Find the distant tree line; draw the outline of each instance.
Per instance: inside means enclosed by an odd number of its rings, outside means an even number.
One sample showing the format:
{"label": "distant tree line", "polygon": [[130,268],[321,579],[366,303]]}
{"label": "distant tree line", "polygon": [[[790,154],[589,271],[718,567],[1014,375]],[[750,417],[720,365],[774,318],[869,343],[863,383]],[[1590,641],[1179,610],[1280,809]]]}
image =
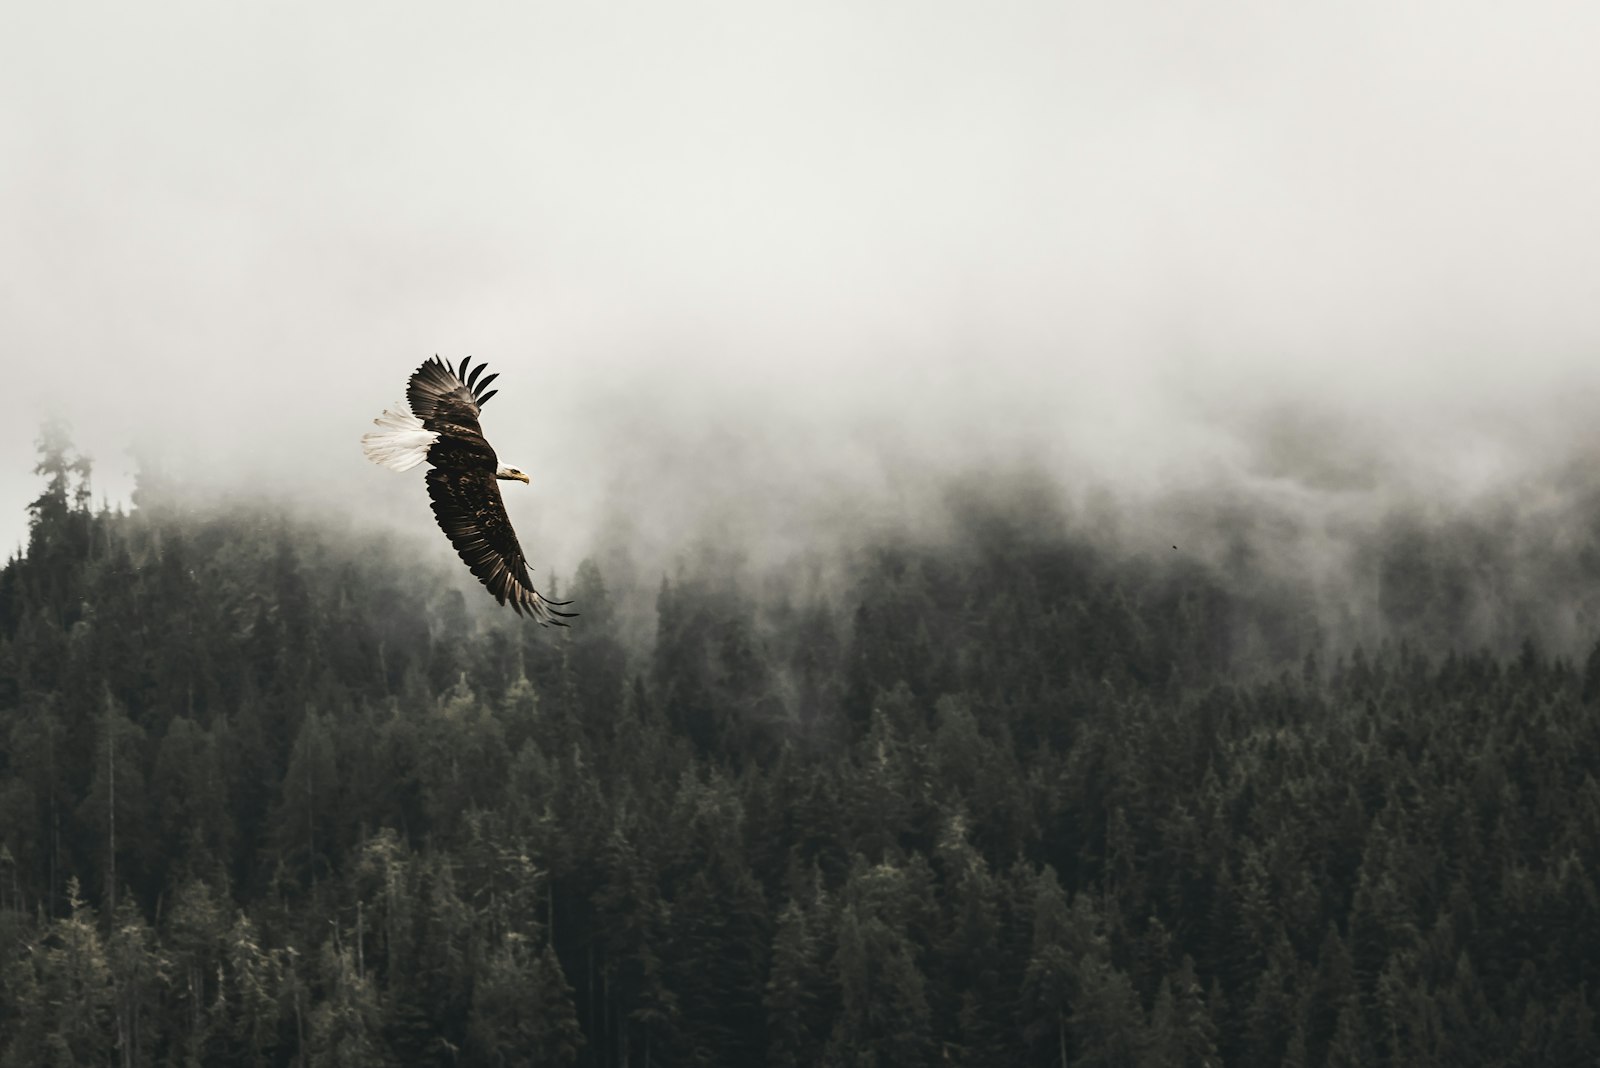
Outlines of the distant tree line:
{"label": "distant tree line", "polygon": [[715,1065],[840,1066],[1567,1065],[1600,1058],[1589,982],[1600,968],[1600,650],[1577,664],[1525,644],[1513,655],[1385,643],[1328,658],[1295,591],[1242,586],[1190,560],[1133,561],[1079,533],[1066,517],[1014,510],[969,487],[953,491],[949,537],[885,536],[848,560],[848,593],[744,577],[714,545],[659,584],[652,642],[619,640],[623,597],[591,561],[562,589],[584,614],[570,633],[537,630],[464,597],[461,574],[418,565],[389,534],[306,524],[266,509],[210,510],[145,480],[129,513],[91,507],[88,464],[47,429],[27,552],[0,571],[0,1065]]}

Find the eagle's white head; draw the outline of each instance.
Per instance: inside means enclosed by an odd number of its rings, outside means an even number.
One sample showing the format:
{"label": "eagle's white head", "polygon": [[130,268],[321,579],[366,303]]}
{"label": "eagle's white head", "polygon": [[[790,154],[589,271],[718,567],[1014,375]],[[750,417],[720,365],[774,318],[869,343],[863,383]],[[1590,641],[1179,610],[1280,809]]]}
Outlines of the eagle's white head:
{"label": "eagle's white head", "polygon": [[504,480],[516,480],[524,482],[526,485],[530,481],[528,475],[516,467],[507,465],[501,465],[496,472],[496,478]]}

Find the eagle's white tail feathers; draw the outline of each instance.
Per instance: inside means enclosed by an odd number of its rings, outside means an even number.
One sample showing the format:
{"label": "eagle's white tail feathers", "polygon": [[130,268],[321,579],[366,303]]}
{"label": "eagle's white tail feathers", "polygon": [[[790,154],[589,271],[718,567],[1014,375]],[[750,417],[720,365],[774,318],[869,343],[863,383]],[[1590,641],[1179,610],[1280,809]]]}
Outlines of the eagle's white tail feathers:
{"label": "eagle's white tail feathers", "polygon": [[392,410],[387,410],[373,422],[381,429],[362,435],[362,445],[367,458],[373,462],[397,471],[407,471],[421,463],[427,458],[428,449],[438,438],[438,433],[424,429],[423,423],[413,415],[405,402],[398,402]]}

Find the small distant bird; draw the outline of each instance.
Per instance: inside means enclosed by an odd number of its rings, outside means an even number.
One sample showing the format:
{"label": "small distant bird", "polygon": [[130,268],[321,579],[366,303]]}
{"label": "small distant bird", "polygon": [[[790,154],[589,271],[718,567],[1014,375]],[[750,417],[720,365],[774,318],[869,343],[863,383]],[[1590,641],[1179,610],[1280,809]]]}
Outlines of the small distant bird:
{"label": "small distant bird", "polygon": [[408,382],[406,402],[399,402],[373,421],[380,429],[362,436],[363,451],[372,462],[404,472],[427,460],[432,466],[425,478],[437,521],[469,569],[502,605],[509,603],[518,614],[529,614],[542,625],[568,626],[563,620],[577,614],[556,610],[572,602],[548,601],[533,588],[525,558],[507,515],[496,480],[530,481],[519,468],[501,464],[482,433],[478,419],[481,408],[499,391],[487,389],[497,374],[478,380],[487,365],[481,362],[469,372],[470,357],[462,360],[459,369],[435,356],[417,369]]}

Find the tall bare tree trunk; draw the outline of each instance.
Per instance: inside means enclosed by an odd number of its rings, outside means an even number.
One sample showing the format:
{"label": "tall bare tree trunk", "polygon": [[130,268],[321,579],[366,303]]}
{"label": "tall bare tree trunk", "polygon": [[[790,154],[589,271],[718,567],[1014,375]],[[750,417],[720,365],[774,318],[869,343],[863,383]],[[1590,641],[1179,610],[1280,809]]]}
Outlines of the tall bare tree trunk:
{"label": "tall bare tree trunk", "polygon": [[60,834],[56,787],[55,742],[55,721],[53,716],[47,721],[49,728],[48,733],[47,759],[49,770],[49,822],[50,826],[49,875],[47,906],[47,913],[53,916],[57,894],[57,864]]}
{"label": "tall bare tree trunk", "polygon": [[308,736],[306,743],[307,751],[304,755],[305,768],[306,802],[308,838],[308,865],[311,877],[311,885],[314,893],[317,884],[315,856],[314,829],[314,810],[313,806],[314,796],[310,754],[311,740]]}
{"label": "tall bare tree trunk", "polygon": [[114,916],[116,905],[116,863],[115,784],[115,727],[108,695],[106,718],[108,764],[108,855],[107,915],[109,923],[114,924]]}
{"label": "tall bare tree trunk", "polygon": [[198,1037],[202,1022],[200,1005],[202,985],[198,975],[198,966],[191,962],[188,971],[188,981],[191,1009],[191,1040],[195,1041]]}
{"label": "tall bare tree trunk", "polygon": [[295,976],[295,982],[293,1003],[296,1023],[297,1044],[296,1059],[297,1063],[302,1066],[306,1065],[305,1036],[301,1006],[301,994],[299,977]]}

